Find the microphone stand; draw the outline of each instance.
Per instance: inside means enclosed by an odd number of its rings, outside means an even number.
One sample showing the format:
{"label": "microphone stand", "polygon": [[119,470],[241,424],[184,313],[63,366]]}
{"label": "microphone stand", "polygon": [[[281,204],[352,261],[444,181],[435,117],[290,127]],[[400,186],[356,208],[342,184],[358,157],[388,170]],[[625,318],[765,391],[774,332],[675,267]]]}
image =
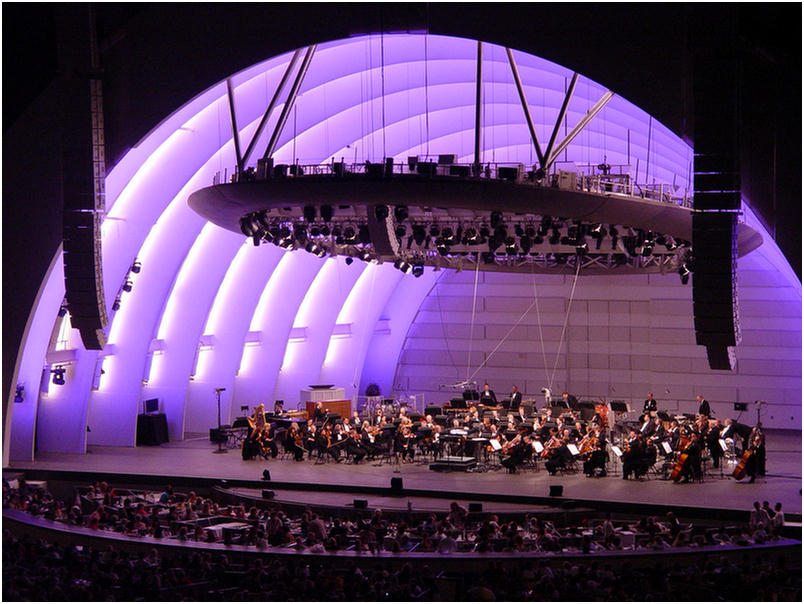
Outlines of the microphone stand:
{"label": "microphone stand", "polygon": [[228,453],[228,450],[222,448],[221,416],[221,404],[220,395],[221,389],[216,388],[215,391],[217,400],[218,422],[217,442],[218,446],[217,450],[213,451],[214,454],[223,454]]}

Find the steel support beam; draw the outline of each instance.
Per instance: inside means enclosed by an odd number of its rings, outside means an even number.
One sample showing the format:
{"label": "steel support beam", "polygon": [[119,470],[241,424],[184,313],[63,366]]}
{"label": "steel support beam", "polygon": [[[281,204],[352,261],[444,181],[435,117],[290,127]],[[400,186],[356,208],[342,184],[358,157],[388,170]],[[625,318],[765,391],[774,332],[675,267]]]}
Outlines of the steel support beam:
{"label": "steel support beam", "polygon": [[251,141],[247,147],[243,157],[243,166],[247,165],[248,161],[253,150],[267,123],[270,116],[278,101],[279,97],[297,62],[302,50],[300,47],[294,53],[280,81]]}
{"label": "steel support beam", "polygon": [[238,180],[243,171],[244,165],[243,159],[241,154],[239,134],[237,126],[234,99],[234,95],[231,78],[227,78],[226,81],[227,92],[230,114],[230,118],[234,144],[237,166],[237,170]]}
{"label": "steel support beam", "polygon": [[482,42],[478,39],[477,46],[476,81],[475,118],[474,162],[474,167],[475,175],[480,174],[481,156],[481,139],[482,117],[483,100],[482,89],[483,84],[482,79]]}
{"label": "steel support beam", "polygon": [[566,115],[567,109],[573,95],[578,78],[578,73],[574,72],[557,119],[555,123],[554,128],[544,154],[546,158],[550,157],[560,127]]}
{"label": "steel support beam", "polygon": [[603,95],[563,140],[559,143],[551,154],[546,160],[544,169],[547,170],[557,157],[574,139],[584,128],[605,106],[614,95],[612,91],[606,91]]}
{"label": "steel support beam", "polygon": [[303,81],[310,63],[316,50],[316,45],[312,45],[308,47],[301,65],[297,74],[277,123],[264,153],[263,159],[267,159],[272,156],[281,133],[297,97],[299,89]]}
{"label": "steel support beam", "polygon": [[512,51],[509,47],[506,50],[510,66],[526,120],[541,168],[545,169],[545,157],[542,152],[533,123],[526,98],[525,99],[524,91]]}

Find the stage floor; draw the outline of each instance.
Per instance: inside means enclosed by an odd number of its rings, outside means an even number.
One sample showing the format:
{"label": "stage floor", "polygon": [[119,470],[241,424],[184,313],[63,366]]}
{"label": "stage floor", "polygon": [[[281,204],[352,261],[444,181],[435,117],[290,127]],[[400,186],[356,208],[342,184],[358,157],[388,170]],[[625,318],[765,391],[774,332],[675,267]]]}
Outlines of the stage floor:
{"label": "stage floor", "polygon": [[[436,492],[459,492],[467,495],[464,499],[502,494],[547,497],[550,485],[563,485],[563,497],[580,501],[630,502],[640,504],[671,505],[733,510],[750,510],[754,500],[781,502],[788,513],[800,514],[802,509],[801,490],[801,433],[797,431],[768,432],[767,476],[752,484],[740,483],[711,471],[702,483],[677,484],[654,477],[641,481],[624,481],[619,474],[597,479],[584,477],[583,473],[551,476],[541,467],[539,471],[527,470],[511,475],[501,470],[482,472],[433,472],[422,462],[400,465],[397,473],[394,466],[365,461],[360,464],[299,462],[291,460],[243,460],[239,450],[231,450],[226,454],[213,454],[216,447],[201,437],[153,447],[91,447],[86,455],[56,454],[39,454],[34,462],[12,462],[4,467],[11,470],[53,470],[204,478],[215,479],[261,480],[264,468],[270,469],[272,481],[301,484],[317,484],[325,491],[328,485],[359,487],[389,487],[391,477],[402,477],[405,489],[421,489]],[[310,500],[320,500],[321,494],[309,491]],[[371,496],[361,496],[374,508]],[[723,472],[730,477],[732,465]]]}

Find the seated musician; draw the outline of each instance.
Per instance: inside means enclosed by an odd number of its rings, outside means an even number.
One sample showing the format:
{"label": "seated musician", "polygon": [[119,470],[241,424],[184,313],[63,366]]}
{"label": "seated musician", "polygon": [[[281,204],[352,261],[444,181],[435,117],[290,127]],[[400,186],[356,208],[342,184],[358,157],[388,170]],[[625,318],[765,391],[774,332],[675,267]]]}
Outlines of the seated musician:
{"label": "seated musician", "polygon": [[516,473],[516,467],[522,464],[529,453],[530,446],[525,441],[525,430],[523,428],[509,441],[503,445],[502,453],[508,455],[501,460],[501,465],[506,468],[508,473]]}
{"label": "seated musician", "polygon": [[327,449],[327,453],[336,461],[341,462],[340,451],[346,446],[347,435],[343,432],[341,424],[335,424],[330,435],[330,443]]}
{"label": "seated musician", "polygon": [[490,420],[492,424],[499,426],[501,420],[498,412],[495,408],[492,412]]}
{"label": "seated musician", "polygon": [[255,432],[253,429],[243,440],[241,444],[242,460],[250,460],[255,458],[260,452],[259,438],[262,432]]}
{"label": "seated musician", "polygon": [[602,477],[606,476],[606,464],[608,457],[605,440],[595,437],[595,444],[593,450],[588,455],[583,465],[583,473],[589,477]]}
{"label": "seated musician", "polygon": [[584,430],[581,421],[576,421],[573,426],[570,430],[570,436],[572,440],[577,441],[581,439],[585,434],[586,431]]}
{"label": "seated musician", "polygon": [[348,455],[352,455],[353,463],[358,464],[366,456],[367,452],[362,446],[360,436],[356,428],[352,428],[348,433],[344,433],[347,435],[346,443],[344,447]]}
{"label": "seated musician", "polygon": [[648,469],[645,466],[646,453],[645,448],[644,437],[632,430],[629,435],[628,443],[626,449],[623,453],[622,458],[623,480],[627,480],[633,472],[636,479]]}
{"label": "seated musician", "polygon": [[349,417],[345,417],[342,421],[342,430],[344,434],[348,435],[351,431],[354,426],[351,423],[351,421]]}
{"label": "seated musician", "polygon": [[319,431],[316,425],[310,420],[308,420],[308,428],[304,440],[303,446],[308,452],[308,459],[315,451],[320,449]]}
{"label": "seated musician", "polygon": [[248,417],[247,420],[252,430],[250,434],[251,438],[256,438],[261,432],[266,423],[265,410],[264,404],[260,403],[254,410],[252,416]]}
{"label": "seated musician", "polygon": [[272,424],[267,423],[258,437],[258,442],[260,449],[260,453],[266,460],[270,452],[271,458],[278,457],[278,448],[274,438]]}
{"label": "seated musician", "polygon": [[709,451],[712,459],[714,469],[719,468],[720,460],[723,455],[723,451],[720,445],[720,435],[722,428],[720,420],[715,420],[712,428],[708,430],[705,440],[706,447]]}
{"label": "seated musician", "polygon": [[284,404],[282,400],[277,400],[275,401],[274,410],[274,416],[278,417],[282,417],[285,413],[283,407]]}
{"label": "seated musician", "polygon": [[384,450],[384,447],[377,442],[377,432],[380,428],[373,426],[371,426],[368,420],[364,420],[361,429],[361,445],[370,459],[373,458]]}
{"label": "seated musician", "polygon": [[386,422],[383,412],[382,408],[378,406],[375,413],[374,417],[372,419],[372,426],[380,426]]}
{"label": "seated musician", "polygon": [[409,426],[405,425],[405,426],[400,425],[400,429],[398,430],[396,435],[395,450],[400,457],[401,463],[406,463],[406,461],[413,462],[415,453],[415,439]]}
{"label": "seated musician", "polygon": [[642,418],[642,421],[640,429],[640,433],[647,438],[648,437],[652,436],[655,429],[655,424],[649,413],[645,413]]}
{"label": "seated musician", "polygon": [[304,450],[302,446],[303,440],[303,436],[297,422],[292,422],[290,428],[290,429],[286,431],[284,441],[284,446],[287,451],[293,453],[295,461],[302,461],[303,459]]}
{"label": "seated musician", "polygon": [[687,483],[691,480],[699,478],[701,474],[701,457],[702,443],[698,434],[692,433],[689,445],[680,453],[688,455],[682,468],[682,483]]}
{"label": "seated musician", "polygon": [[559,469],[563,469],[569,466],[573,460],[573,456],[567,446],[569,443],[569,431],[565,429],[565,435],[560,439],[560,443],[552,451],[548,459],[545,463],[545,467],[550,475],[555,475]]}
{"label": "seated musician", "polygon": [[659,442],[665,439],[667,435],[667,432],[664,427],[660,418],[656,416],[653,420],[653,426],[652,433],[650,437],[654,442]]}
{"label": "seated musician", "polygon": [[497,401],[496,396],[493,390],[491,390],[489,385],[487,382],[480,394],[480,403],[486,405],[490,406],[497,405]]}

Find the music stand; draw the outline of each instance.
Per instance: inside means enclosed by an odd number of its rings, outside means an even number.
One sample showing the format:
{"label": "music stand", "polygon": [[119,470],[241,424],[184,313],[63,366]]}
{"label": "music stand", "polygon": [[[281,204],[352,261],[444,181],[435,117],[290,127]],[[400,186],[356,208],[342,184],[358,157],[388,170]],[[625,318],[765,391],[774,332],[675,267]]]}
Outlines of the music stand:
{"label": "music stand", "polygon": [[610,405],[613,412],[618,413],[628,413],[628,407],[625,401],[611,401]]}
{"label": "music stand", "polygon": [[450,401],[451,408],[456,409],[467,409],[466,400],[463,398],[451,398]]}

